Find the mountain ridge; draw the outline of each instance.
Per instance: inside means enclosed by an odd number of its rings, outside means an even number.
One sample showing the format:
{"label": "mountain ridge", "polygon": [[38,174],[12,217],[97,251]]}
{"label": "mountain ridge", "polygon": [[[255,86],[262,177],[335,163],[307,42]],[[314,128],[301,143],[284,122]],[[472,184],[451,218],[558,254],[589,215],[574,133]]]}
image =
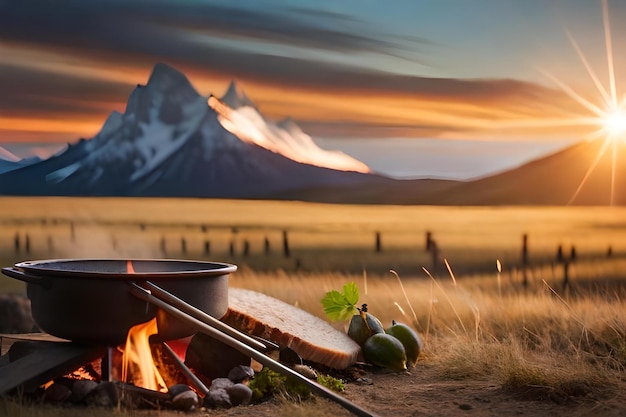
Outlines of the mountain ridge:
{"label": "mountain ridge", "polygon": [[[300,188],[386,181],[382,176],[354,171],[342,171],[300,162],[250,140],[244,140],[225,128],[219,118],[225,117],[209,106],[206,98],[197,93],[185,75],[165,64],[156,64],[146,85],[137,85],[130,95],[124,113],[113,112],[108,116],[99,133],[90,139],[81,139],[59,154],[41,162],[0,174],[0,194],[13,195],[159,196],[233,198],[262,198]],[[289,132],[265,120],[247,98],[236,103],[250,114],[240,116],[240,122],[255,126],[259,133],[272,140],[269,133],[292,145],[292,150],[298,151],[298,144],[327,156],[335,155],[330,151],[316,149],[310,137],[291,137]],[[288,127],[295,133],[295,122]],[[239,110],[229,108],[231,114]]]}
{"label": "mountain ridge", "polygon": [[[197,92],[184,74],[165,64],[155,64],[146,85],[138,84],[129,96],[124,114],[115,110],[108,115],[100,131],[92,138],[78,140],[50,158],[16,167],[16,162],[6,161],[6,172],[0,171],[0,195],[178,197],[257,199],[282,199],[352,204],[479,205],[626,205],[626,173],[612,165],[626,163],[626,144],[620,142],[599,157],[605,143],[601,141],[580,142],[512,169],[485,177],[463,181],[432,179],[395,179],[373,172],[362,162],[340,152],[320,149],[290,116],[278,122],[267,120],[243,90],[233,80],[221,99],[213,95],[203,96]],[[315,165],[321,161],[327,166]]]}

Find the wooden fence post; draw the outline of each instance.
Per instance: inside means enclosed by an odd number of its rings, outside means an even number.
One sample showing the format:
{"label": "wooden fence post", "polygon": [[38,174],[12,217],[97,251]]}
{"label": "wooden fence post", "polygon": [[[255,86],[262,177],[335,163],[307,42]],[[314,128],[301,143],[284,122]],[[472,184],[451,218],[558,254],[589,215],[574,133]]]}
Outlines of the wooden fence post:
{"label": "wooden fence post", "polygon": [[425,240],[425,249],[426,251],[430,251],[432,246],[433,241],[432,239],[432,235],[431,231],[426,231]]}
{"label": "wooden fence post", "polygon": [[528,261],[529,263],[528,254],[528,234],[523,234],[522,239],[522,261],[523,287],[526,288],[528,287]]}
{"label": "wooden fence post", "polygon": [[559,263],[563,262],[564,260],[563,248],[562,245],[559,245],[557,249],[556,261]]}
{"label": "wooden fence post", "polygon": [[289,258],[290,256],[290,249],[288,239],[288,234],[287,230],[283,230],[282,234],[283,238],[283,249],[284,257]]}
{"label": "wooden fence post", "polygon": [[570,284],[569,279],[569,264],[570,266],[569,260],[565,260],[563,263],[563,277],[562,288],[564,292],[567,288],[568,288]]}
{"label": "wooden fence post", "polygon": [[431,242],[430,249],[432,257],[432,275],[435,276],[437,275],[437,269],[438,269],[440,253],[439,248],[437,244],[433,239]]}
{"label": "wooden fence post", "polygon": [[264,251],[265,255],[269,255],[271,250],[270,246],[270,242],[268,238],[267,239],[267,235],[265,238],[264,236]]}
{"label": "wooden fence post", "polygon": [[160,248],[163,255],[164,255],[167,253],[166,242],[165,237],[162,236],[160,242]]}

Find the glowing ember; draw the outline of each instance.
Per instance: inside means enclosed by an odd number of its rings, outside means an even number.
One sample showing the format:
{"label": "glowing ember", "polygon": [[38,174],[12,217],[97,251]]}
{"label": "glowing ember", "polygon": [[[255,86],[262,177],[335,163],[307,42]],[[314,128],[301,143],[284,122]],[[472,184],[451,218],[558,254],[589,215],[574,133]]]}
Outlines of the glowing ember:
{"label": "glowing ember", "polygon": [[[168,388],[154,363],[148,337],[158,333],[158,328],[156,318],[151,320],[134,326],[129,330],[122,359],[122,381],[148,389],[166,392]],[[127,271],[130,275],[135,273],[132,262],[128,260],[127,265]]]}

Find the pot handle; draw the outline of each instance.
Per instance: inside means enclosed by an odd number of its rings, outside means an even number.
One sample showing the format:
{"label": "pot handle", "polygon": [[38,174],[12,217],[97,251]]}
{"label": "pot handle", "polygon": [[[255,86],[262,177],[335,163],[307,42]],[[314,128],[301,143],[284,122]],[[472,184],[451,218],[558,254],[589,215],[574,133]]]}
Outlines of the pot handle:
{"label": "pot handle", "polygon": [[34,284],[41,285],[47,288],[51,287],[51,282],[44,279],[44,278],[26,273],[22,270],[11,267],[2,268],[2,273],[10,277],[29,283]]}

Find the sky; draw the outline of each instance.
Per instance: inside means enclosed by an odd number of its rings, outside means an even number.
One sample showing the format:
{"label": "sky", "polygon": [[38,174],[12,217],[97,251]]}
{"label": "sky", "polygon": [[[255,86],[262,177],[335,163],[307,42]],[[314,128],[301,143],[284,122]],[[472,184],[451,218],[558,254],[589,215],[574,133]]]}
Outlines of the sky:
{"label": "sky", "polygon": [[0,0],[0,145],[21,157],[31,152],[45,155],[67,143],[95,136],[111,111],[124,111],[128,97],[137,84],[145,84],[155,64],[162,61],[185,73],[199,94],[221,96],[234,79],[266,117],[279,121],[289,116],[323,148],[341,150],[367,164],[372,170],[400,178],[430,177],[464,179],[477,177],[509,168],[586,138],[598,131],[597,119],[589,119],[595,103],[602,108],[602,88],[623,101],[626,61],[626,24],[626,2],[615,0],[390,0],[291,0],[225,1],[207,0],[101,0],[97,2],[74,0]]}

